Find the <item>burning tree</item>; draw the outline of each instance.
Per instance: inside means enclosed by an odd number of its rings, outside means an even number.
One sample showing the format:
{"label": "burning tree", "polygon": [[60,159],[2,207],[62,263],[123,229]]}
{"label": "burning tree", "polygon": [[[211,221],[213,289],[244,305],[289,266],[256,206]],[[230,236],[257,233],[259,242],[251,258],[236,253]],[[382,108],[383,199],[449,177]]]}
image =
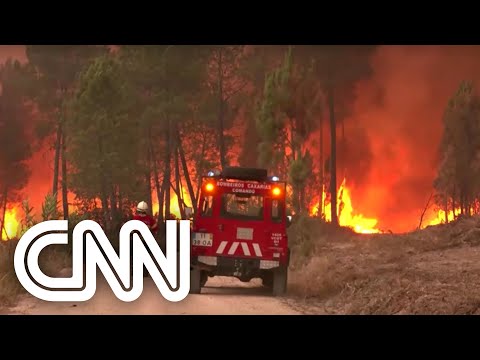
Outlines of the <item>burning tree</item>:
{"label": "burning tree", "polygon": [[201,85],[205,82],[207,61],[209,53],[207,47],[193,46],[125,46],[120,49],[120,54],[128,79],[134,86],[134,96],[138,98],[139,107],[137,113],[140,120],[141,136],[143,140],[141,152],[145,154],[146,183],[147,197],[152,207],[152,184],[155,189],[159,211],[158,216],[160,221],[170,216],[171,200],[171,189],[177,197],[179,210],[182,217],[186,203],[184,199],[182,174],[192,205],[196,198],[190,163],[191,154],[187,151],[189,143],[193,144],[193,152],[201,151],[201,158],[204,158],[206,147],[216,144],[206,140],[213,130],[208,123],[195,121],[194,114],[198,109],[199,101],[202,97]]}
{"label": "burning tree", "polygon": [[[295,48],[297,53],[306,54],[306,59],[312,59],[315,76],[320,84],[325,101],[325,107],[328,111],[330,138],[330,151],[328,163],[330,190],[331,212],[330,217],[332,223],[338,225],[337,182],[337,123],[341,121],[341,144],[346,144],[346,139],[344,121],[350,107],[351,102],[354,97],[355,84],[360,80],[370,75],[371,69],[369,57],[375,46],[299,46]],[[319,116],[320,122],[320,150],[319,163],[321,187],[323,189],[324,178],[323,173],[324,166],[323,145],[323,118]],[[345,145],[339,148],[342,160],[343,178],[346,172],[345,160],[348,156]]]}
{"label": "burning tree", "polygon": [[38,107],[44,116],[45,121],[41,122],[37,130],[40,139],[49,138],[55,136],[53,147],[55,153],[52,191],[52,195],[57,196],[61,164],[61,173],[62,195],[64,218],[68,219],[67,182],[67,160],[65,154],[66,146],[66,138],[64,130],[65,115],[65,102],[72,92],[78,73],[97,56],[106,52],[106,46],[88,45],[28,45],[25,50],[30,64],[36,71],[36,90],[33,96]]}
{"label": "burning tree", "polygon": [[72,168],[68,183],[79,198],[93,200],[100,198],[104,224],[108,231],[118,224],[122,205],[124,199],[136,199],[145,179],[142,175],[145,169],[139,161],[139,151],[140,143],[139,122],[132,111],[135,107],[135,97],[131,96],[133,92],[123,77],[122,67],[118,59],[108,55],[97,58],[80,76],[77,88],[69,105],[70,115],[67,119],[65,131],[69,145],[67,152]]}
{"label": "burning tree", "polygon": [[207,84],[209,91],[207,100],[210,106],[210,110],[215,119],[218,149],[221,167],[223,168],[229,164],[228,152],[231,145],[232,139],[225,134],[225,131],[233,125],[233,120],[237,114],[242,100],[242,94],[248,83],[247,75],[244,72],[248,57],[246,54],[246,47],[238,45],[230,46],[219,45],[209,47],[211,51],[208,61],[208,73]]}
{"label": "burning tree", "polygon": [[311,81],[313,68],[299,66],[293,63],[292,53],[290,48],[285,56],[283,64],[268,75],[265,84],[264,97],[260,105],[257,120],[257,125],[261,140],[259,147],[259,165],[268,167],[285,178],[289,178],[292,188],[292,203],[296,213],[300,213],[307,209],[305,190],[307,182],[312,179],[312,159],[310,153],[305,147],[305,141],[316,124],[314,120],[322,105],[313,94],[318,90],[315,83]]}
{"label": "burning tree", "polygon": [[475,91],[473,83],[469,81],[463,81],[457,91],[450,100],[444,113],[443,119],[444,131],[439,149],[441,157],[441,163],[434,184],[437,194],[437,202],[444,211],[445,223],[455,216],[457,212],[467,215],[471,215],[476,201],[480,193],[480,138],[480,98]]}
{"label": "burning tree", "polygon": [[[31,68],[35,70],[32,85],[33,97],[25,90],[24,96],[35,100],[42,116],[37,135],[41,143],[46,138],[53,143],[52,152],[54,159],[52,194],[56,199],[60,180],[62,189],[63,217],[68,217],[67,187],[81,203],[77,210],[110,227],[128,212],[137,201],[146,200],[161,222],[172,213],[183,216],[185,206],[195,206],[198,196],[200,177],[212,168],[237,163],[247,166],[264,165],[289,181],[289,200],[298,214],[308,209],[309,200],[321,194],[320,199],[327,199],[323,185],[331,179],[332,191],[336,192],[336,126],[343,120],[349,91],[360,76],[365,63],[355,56],[356,49],[339,47],[233,46],[119,46],[115,52],[106,52],[103,46],[27,46],[27,53]],[[323,152],[324,109],[329,111],[332,141],[330,154]],[[318,127],[321,125],[319,161],[313,156]],[[332,214],[337,214],[335,201],[342,202],[341,197],[333,195]]]}
{"label": "burning tree", "polygon": [[244,128],[243,137],[240,146],[240,150],[238,156],[238,161],[239,165],[247,167],[254,167],[258,165],[259,150],[257,145],[261,140],[259,132],[256,126],[258,103],[263,97],[267,76],[272,69],[278,66],[283,60],[289,46],[277,45],[257,45],[253,46],[249,46],[246,51],[248,55],[245,64],[245,75],[248,80],[248,84],[245,89],[242,99],[240,114]]}
{"label": "burning tree", "polygon": [[26,87],[28,78],[30,74],[27,66],[22,65],[17,61],[8,60],[0,69],[1,92],[0,100],[0,201],[2,214],[1,223],[0,239],[2,241],[4,234],[8,239],[9,235],[15,236],[17,234],[8,234],[5,225],[5,218],[7,210],[7,204],[10,202],[17,202],[19,199],[20,191],[26,186],[30,173],[25,162],[28,160],[31,155],[30,140],[26,131],[27,130],[26,121],[31,113],[31,108],[28,104],[25,94],[27,94]]}

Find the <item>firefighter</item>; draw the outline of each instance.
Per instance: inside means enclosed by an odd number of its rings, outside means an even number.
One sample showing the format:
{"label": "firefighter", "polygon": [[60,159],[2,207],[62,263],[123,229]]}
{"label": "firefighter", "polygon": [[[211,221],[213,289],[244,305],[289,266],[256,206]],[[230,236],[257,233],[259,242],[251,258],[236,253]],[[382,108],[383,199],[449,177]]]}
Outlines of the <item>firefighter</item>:
{"label": "firefighter", "polygon": [[[148,204],[144,201],[140,201],[137,206],[136,211],[133,217],[133,220],[138,220],[144,222],[149,228],[154,236],[158,228],[158,224],[156,219],[148,214],[149,209]],[[143,277],[147,277],[148,276],[148,272],[144,265],[143,270]],[[131,254],[133,255],[133,251]]]}
{"label": "firefighter", "polygon": [[154,234],[156,232],[158,228],[158,224],[156,219],[148,214],[148,204],[144,201],[140,201],[137,206],[136,211],[133,217],[133,220],[139,220],[145,223]]}

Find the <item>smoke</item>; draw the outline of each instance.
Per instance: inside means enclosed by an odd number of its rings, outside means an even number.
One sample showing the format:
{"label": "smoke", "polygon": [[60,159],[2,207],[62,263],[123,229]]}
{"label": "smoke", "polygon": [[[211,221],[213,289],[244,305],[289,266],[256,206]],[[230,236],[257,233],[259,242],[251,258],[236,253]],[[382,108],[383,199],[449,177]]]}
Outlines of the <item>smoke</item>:
{"label": "smoke", "polygon": [[[432,183],[436,174],[438,147],[442,132],[442,115],[449,98],[453,95],[461,81],[465,79],[474,81],[480,79],[480,46],[380,46],[370,60],[374,71],[372,77],[358,85],[352,116],[346,122],[346,138],[357,151],[347,161],[348,184],[353,185],[352,196],[355,210],[367,216],[377,217],[380,227],[394,231],[407,231],[417,227],[421,213],[432,190]],[[369,168],[362,168],[357,165],[361,147],[366,154],[362,158]],[[361,130],[365,132],[368,138],[366,142]]]}
{"label": "smoke", "polygon": [[[373,73],[369,79],[358,84],[352,114],[345,121],[345,143],[342,154],[341,130],[339,126],[339,172],[345,169],[355,211],[362,214],[379,220],[379,227],[397,232],[410,230],[418,226],[419,218],[432,190],[432,183],[436,174],[438,147],[442,131],[442,115],[448,100],[456,90],[462,80],[480,80],[480,46],[379,46],[371,58]],[[38,211],[45,194],[51,189],[53,161],[53,152],[46,148],[36,152],[31,162],[32,177],[25,193],[33,199]],[[25,61],[25,50],[23,46],[0,46],[0,63],[10,57]],[[324,146],[328,149],[328,127],[325,123]],[[326,150],[325,161],[329,154]],[[317,140],[319,135],[313,135]],[[342,180],[340,175],[337,182]]]}
{"label": "smoke", "polygon": [[[29,205],[34,207],[33,213],[40,215],[42,203],[46,194],[51,191],[52,184],[53,162],[53,155],[50,144],[45,143],[40,149],[35,143],[34,147],[33,156],[27,162],[31,174],[27,185],[22,192],[22,199],[29,199]],[[25,63],[27,59],[24,45],[0,45],[0,64],[4,64],[9,58]],[[25,124],[25,131],[32,140],[34,137],[33,132],[35,117],[34,113],[29,122]]]}
{"label": "smoke", "polygon": [[29,205],[33,208],[33,212],[37,217],[42,213],[42,204],[44,201],[46,195],[52,192],[53,178],[54,151],[52,151],[52,145],[47,142],[45,142],[44,146],[36,151],[28,163],[31,172],[31,176],[24,192],[24,198],[29,200]]}

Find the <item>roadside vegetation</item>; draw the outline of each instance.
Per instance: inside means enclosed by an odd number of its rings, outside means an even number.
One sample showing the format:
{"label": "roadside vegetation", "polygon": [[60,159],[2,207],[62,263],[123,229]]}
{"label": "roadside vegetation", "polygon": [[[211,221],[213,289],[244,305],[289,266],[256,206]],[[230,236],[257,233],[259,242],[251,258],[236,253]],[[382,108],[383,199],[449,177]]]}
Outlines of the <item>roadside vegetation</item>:
{"label": "roadside vegetation", "polygon": [[[18,295],[25,293],[25,291],[19,282],[14,270],[14,253],[18,238],[7,241],[0,241],[0,306],[11,306],[17,299]],[[71,266],[71,254],[69,246],[57,245],[51,245],[43,250],[40,254],[39,261],[40,267],[45,274],[49,276],[57,276],[61,270]],[[48,194],[45,199],[42,205],[40,216],[41,221],[59,219],[58,203],[53,195]],[[23,217],[20,224],[19,237],[20,237],[30,228],[37,223],[34,208],[30,207],[28,200],[22,202]],[[81,218],[77,220],[74,215],[69,223],[71,230]]]}
{"label": "roadside vegetation", "polygon": [[292,243],[292,263],[289,276],[289,295],[303,303],[307,312],[342,314],[480,314],[480,293],[474,285],[480,281],[480,266],[478,259],[480,252],[480,216],[461,216],[454,221],[403,234],[357,234],[341,228],[336,229],[313,218],[300,218],[290,227],[289,232]]}

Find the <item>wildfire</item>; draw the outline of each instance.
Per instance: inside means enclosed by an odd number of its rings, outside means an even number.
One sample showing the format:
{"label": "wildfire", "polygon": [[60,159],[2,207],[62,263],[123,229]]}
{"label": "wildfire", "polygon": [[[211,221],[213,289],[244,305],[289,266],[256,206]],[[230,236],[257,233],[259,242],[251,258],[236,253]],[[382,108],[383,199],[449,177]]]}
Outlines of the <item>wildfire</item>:
{"label": "wildfire", "polygon": [[[170,213],[174,215],[178,218],[181,218],[181,215],[180,210],[178,204],[178,198],[176,194],[172,191],[171,193],[170,202]],[[159,210],[159,205],[157,199],[156,193],[157,192],[153,191],[152,196],[152,213],[153,215],[158,214]],[[191,202],[190,197],[185,187],[181,187],[182,191],[182,196],[184,203],[185,201],[186,206],[191,207]],[[165,206],[164,204],[164,208],[165,210]]]}
{"label": "wildfire", "polygon": [[[355,214],[352,203],[350,192],[346,185],[346,179],[344,179],[338,190],[337,197],[337,212],[339,220],[339,225],[352,228],[356,232],[365,234],[380,233],[380,230],[376,228],[378,220],[374,218],[367,218],[360,214]],[[331,204],[325,204],[325,206],[323,213],[326,221],[331,222]],[[317,204],[313,205],[310,210],[310,215],[314,215],[318,214],[320,205],[317,201]],[[326,192],[323,190],[323,202],[325,203],[326,196]]]}
{"label": "wildfire", "polygon": [[2,240],[6,240],[14,238],[18,235],[19,225],[19,221],[16,219],[18,218],[17,214],[17,210],[18,209],[14,208],[6,211],[5,216],[5,222],[4,227],[2,230]]}
{"label": "wildfire", "polygon": [[[365,217],[361,214],[356,214],[353,207],[350,191],[346,185],[346,179],[344,179],[338,190],[337,211],[339,215],[339,225],[352,228],[355,232],[366,234],[378,233],[381,231],[376,228],[378,220],[374,218],[369,218]],[[18,235],[21,215],[15,207],[7,210],[5,214],[5,227],[2,232],[2,239],[6,240],[14,238]],[[178,219],[181,217],[178,201],[176,194],[172,191],[170,202],[170,213],[175,215]],[[330,210],[331,206],[326,199],[326,191],[323,191],[323,200],[324,206],[323,213],[326,221],[331,221],[331,214]],[[444,222],[445,216],[444,212],[440,210],[434,219],[429,222],[429,226]],[[152,207],[152,212],[155,216],[159,210],[155,190],[152,195],[153,202]],[[182,196],[186,206],[191,206],[190,197],[184,186],[182,188]],[[310,216],[317,216],[319,209],[319,202],[310,207]],[[449,215],[449,221],[453,219],[453,213]]]}
{"label": "wildfire", "polygon": [[[424,227],[429,226],[437,225],[445,223],[446,215],[445,211],[440,209],[435,213],[433,218],[429,221],[428,221]],[[451,210],[449,211],[447,216],[448,220],[448,222],[452,221],[456,218],[454,217],[457,216],[461,213],[460,209],[455,209],[455,213]]]}

